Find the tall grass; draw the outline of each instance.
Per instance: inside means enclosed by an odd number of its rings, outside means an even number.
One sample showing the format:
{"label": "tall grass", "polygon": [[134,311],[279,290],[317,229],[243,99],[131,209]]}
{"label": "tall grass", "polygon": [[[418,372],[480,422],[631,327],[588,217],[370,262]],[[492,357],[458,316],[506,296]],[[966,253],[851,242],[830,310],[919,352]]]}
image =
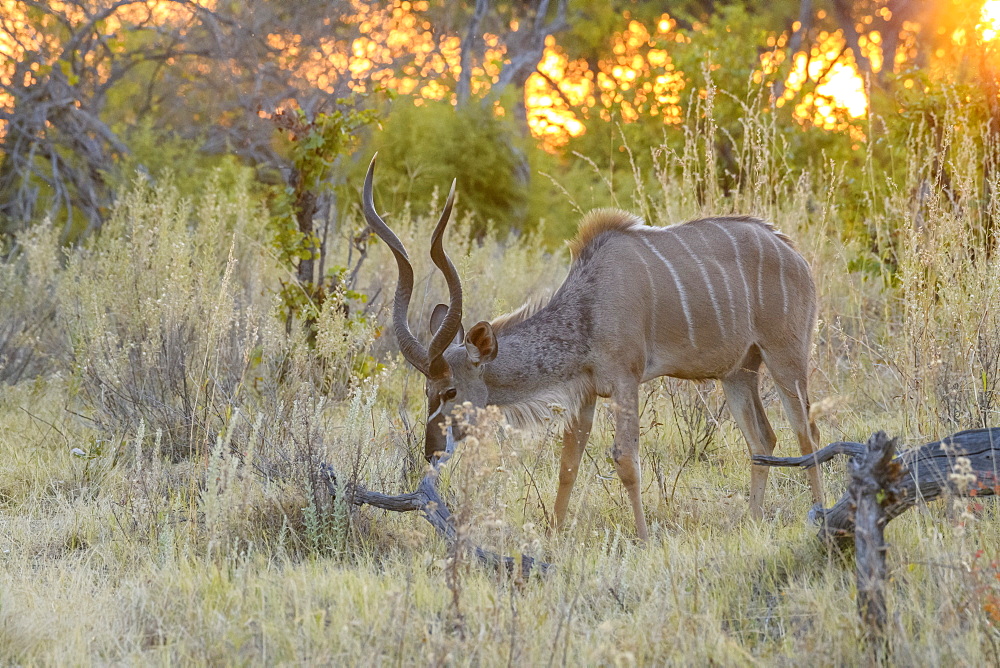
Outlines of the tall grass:
{"label": "tall grass", "polygon": [[[342,264],[356,266],[354,289],[373,297],[367,305],[341,296],[328,301],[314,340],[280,321],[272,296],[281,277],[268,250],[264,212],[245,185],[223,191],[209,183],[196,199],[140,181],[125,195],[102,234],[78,249],[62,250],[44,229],[22,237],[0,265],[0,357],[0,527],[0,655],[4,663],[613,664],[798,663],[840,665],[862,662],[850,564],[822,550],[804,522],[810,492],[800,474],[773,473],[761,525],[744,519],[749,471],[745,445],[715,387],[665,381],[646,387],[642,420],[645,496],[653,538],[645,548],[634,545],[629,508],[606,454],[614,432],[606,407],[600,411],[571,507],[571,524],[558,536],[545,533],[557,481],[559,424],[533,436],[486,428],[464,443],[442,481],[464,541],[545,558],[559,566],[551,577],[520,582],[487,572],[446,546],[417,518],[332,502],[317,474],[319,462],[331,463],[344,477],[387,492],[407,491],[421,472],[422,380],[399,358],[386,328],[396,269],[383,244],[350,251],[360,218],[337,230]],[[813,267],[822,303],[810,387],[824,440],[861,439],[882,428],[915,444],[958,429],[1000,422],[1000,272],[993,229],[998,187],[981,169],[992,146],[976,126],[935,136],[930,128],[914,127],[897,172],[884,173],[871,158],[859,175],[819,160],[808,169],[785,164],[773,116],[747,112],[731,190],[719,188],[710,95],[689,123],[684,151],[630,146],[653,154],[654,174],[635,174],[634,200],[619,202],[658,224],[735,211],[765,216],[793,238]],[[995,661],[1000,602],[996,509],[939,504],[897,519],[889,527],[893,650],[899,664]],[[497,315],[559,284],[569,258],[563,249],[545,250],[536,237],[468,239],[469,221],[459,220],[447,242],[465,283],[466,322]],[[422,334],[445,286],[427,259],[431,219],[401,210],[386,217],[411,251],[417,278],[410,322]],[[794,441],[772,389],[764,391],[784,453]],[[950,109],[937,127],[962,128],[962,109]],[[826,475],[829,496],[843,489],[842,468]]]}

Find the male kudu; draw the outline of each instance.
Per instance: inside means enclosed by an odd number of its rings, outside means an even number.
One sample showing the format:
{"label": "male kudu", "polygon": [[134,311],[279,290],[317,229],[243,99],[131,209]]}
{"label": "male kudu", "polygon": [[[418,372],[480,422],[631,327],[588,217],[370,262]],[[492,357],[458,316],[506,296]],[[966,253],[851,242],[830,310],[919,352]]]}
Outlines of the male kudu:
{"label": "male kudu", "polygon": [[[564,434],[555,511],[556,526],[564,524],[570,495],[591,430],[597,396],[612,399],[616,424],[612,454],[618,474],[629,495],[640,540],[648,537],[640,491],[638,390],[640,383],[662,376],[721,380],[730,409],[753,454],[770,454],[777,442],[758,393],[760,363],[768,366],[803,454],[811,454],[819,434],[810,418],[807,382],[811,339],[817,316],[815,289],[809,267],[788,238],[763,221],[748,217],[709,218],[663,228],[646,226],[640,218],[620,210],[602,209],[587,213],[570,248],[573,258],[566,280],[546,304],[529,304],[492,322],[477,322],[466,335],[462,327],[462,291],[458,273],[443,249],[442,238],[454,202],[455,182],[432,236],[431,257],[446,278],[451,304],[437,306],[431,318],[432,340],[425,349],[408,327],[407,316],[414,278],[405,248],[376,212],[372,199],[374,157],[364,183],[363,206],[367,223],[392,250],[400,273],[393,308],[393,328],[404,357],[427,378],[426,458],[446,449],[450,436],[443,423],[455,404],[498,405],[514,426],[532,426],[549,416],[552,404],[562,405],[568,418]],[[751,515],[760,518],[768,467],[752,466],[749,503]],[[823,501],[818,467],[808,471],[814,501]]]}

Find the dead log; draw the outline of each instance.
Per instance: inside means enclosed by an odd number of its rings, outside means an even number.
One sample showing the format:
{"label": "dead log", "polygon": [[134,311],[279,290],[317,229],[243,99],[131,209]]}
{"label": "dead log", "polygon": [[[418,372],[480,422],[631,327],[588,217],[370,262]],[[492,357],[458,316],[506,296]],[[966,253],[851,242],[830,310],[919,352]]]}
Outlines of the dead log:
{"label": "dead log", "polygon": [[866,444],[851,442],[836,442],[808,456],[789,458],[754,456],[754,463],[759,465],[809,467],[816,466],[842,454],[851,456],[850,469],[851,481],[846,492],[831,509],[815,507],[810,515],[820,523],[819,538],[829,544],[844,545],[852,536],[854,541],[858,611],[873,664],[881,665],[887,661],[889,646],[885,630],[887,611],[885,599],[886,561],[885,527],[889,521],[920,501],[927,501],[947,493],[963,496],[983,496],[997,493],[997,458],[1000,453],[1000,428],[964,431],[895,455],[896,439],[891,439],[883,432],[876,432]]}
{"label": "dead log", "polygon": [[898,459],[894,459],[896,439],[891,439],[883,432],[877,432],[867,442],[864,452],[851,461],[851,481],[846,496],[850,498],[854,507],[855,561],[858,611],[869,647],[879,656],[885,656],[887,645],[884,631],[887,615],[885,596],[885,586],[887,575],[884,529],[887,523],[886,507],[894,503],[899,492],[898,486],[904,472]]}
{"label": "dead log", "polygon": [[[990,496],[998,493],[998,474],[1000,467],[1000,428],[987,428],[959,432],[940,440],[907,450],[891,460],[901,468],[896,495],[884,507],[886,523],[918,503],[932,500],[946,493],[962,496]],[[855,535],[855,502],[848,491],[830,509],[814,508],[809,515],[820,525],[819,536],[824,541],[839,541]],[[839,455],[848,455],[855,459],[866,451],[866,444],[854,442],[836,442],[808,456],[792,457],[754,456],[753,461],[757,465],[799,467],[808,468],[828,461]]]}
{"label": "dead log", "polygon": [[[440,468],[449,457],[435,458],[414,492],[397,495],[388,495],[372,491],[359,484],[345,484],[343,491],[346,501],[355,506],[367,505],[394,512],[405,512],[418,511],[450,545],[454,545],[459,537],[449,509],[437,490],[437,482]],[[513,575],[519,565],[521,578],[528,578],[533,569],[544,575],[553,567],[546,562],[538,561],[527,555],[522,555],[518,558],[501,555],[474,545],[470,550],[482,564],[498,571],[502,569],[509,575]],[[331,497],[336,498],[338,493],[338,485],[336,473],[330,465],[323,463],[320,469]]]}

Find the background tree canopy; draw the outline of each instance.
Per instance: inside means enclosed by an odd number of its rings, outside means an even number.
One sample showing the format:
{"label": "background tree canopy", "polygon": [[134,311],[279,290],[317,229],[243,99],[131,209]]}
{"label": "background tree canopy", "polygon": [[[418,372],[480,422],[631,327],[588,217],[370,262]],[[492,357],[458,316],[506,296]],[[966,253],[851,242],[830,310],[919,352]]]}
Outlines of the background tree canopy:
{"label": "background tree canopy", "polygon": [[349,209],[363,164],[376,147],[387,157],[383,185],[419,208],[454,175],[460,177],[460,210],[472,213],[477,231],[488,225],[524,230],[545,218],[550,239],[571,234],[575,209],[608,203],[637,184],[615,179],[611,191],[596,186],[602,169],[650,174],[656,158],[649,152],[625,148],[657,144],[681,151],[691,123],[711,105],[713,149],[724,158],[716,186],[726,191],[741,183],[741,158],[736,150],[747,130],[740,121],[748,107],[772,114],[790,166],[803,171],[820,159],[859,164],[868,157],[891,162],[893,142],[866,143],[874,122],[903,138],[919,121],[931,129],[948,100],[973,105],[994,133],[1000,122],[996,73],[1000,2],[953,0],[760,0],[594,3],[566,0],[532,2],[399,0],[388,4],[337,0],[219,2],[215,0],[2,0],[0,81],[0,230],[7,236],[47,216],[69,242],[101,226],[117,191],[137,170],[155,178],[170,169],[182,190],[201,181],[207,168],[253,169],[261,186],[278,194],[296,181],[288,134],[280,136],[274,113],[299,108],[308,117],[370,109],[382,122],[359,129],[328,171],[311,218],[341,217]]}

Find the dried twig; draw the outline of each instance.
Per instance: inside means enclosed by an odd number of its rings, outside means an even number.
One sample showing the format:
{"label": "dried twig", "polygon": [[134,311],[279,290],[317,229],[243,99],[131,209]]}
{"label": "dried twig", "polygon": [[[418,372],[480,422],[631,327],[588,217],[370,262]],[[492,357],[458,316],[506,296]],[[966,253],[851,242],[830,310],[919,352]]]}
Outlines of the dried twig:
{"label": "dried twig", "polygon": [[[405,512],[418,511],[450,545],[459,539],[449,508],[436,489],[441,466],[449,459],[449,455],[434,459],[414,492],[396,495],[388,495],[372,491],[358,484],[344,485],[344,493],[348,502],[357,506],[368,505],[394,512]],[[498,570],[502,567],[509,574],[514,574],[515,568],[520,565],[520,577],[527,578],[534,569],[544,575],[552,568],[551,564],[536,560],[529,556],[509,557],[475,546],[472,550],[479,561],[485,565]],[[337,497],[337,473],[327,464],[322,464],[320,470],[331,496]]]}

